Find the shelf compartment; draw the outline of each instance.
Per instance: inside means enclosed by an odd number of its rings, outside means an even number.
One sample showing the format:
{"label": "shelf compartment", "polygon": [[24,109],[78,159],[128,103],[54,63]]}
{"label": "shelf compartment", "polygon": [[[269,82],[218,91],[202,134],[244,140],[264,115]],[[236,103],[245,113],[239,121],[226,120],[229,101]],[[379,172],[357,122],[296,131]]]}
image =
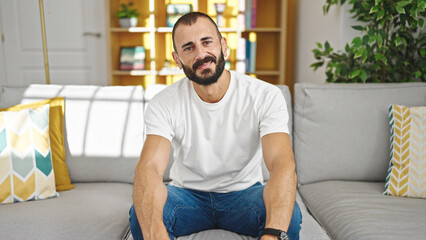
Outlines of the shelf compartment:
{"label": "shelf compartment", "polygon": [[132,76],[141,76],[156,75],[158,74],[157,71],[147,70],[115,70],[111,72],[113,73],[111,74],[115,75]]}
{"label": "shelf compartment", "polygon": [[247,72],[244,74],[249,74],[265,76],[279,76],[280,74],[280,72],[279,71],[269,70],[257,70],[259,71],[251,72]]}
{"label": "shelf compartment", "polygon": [[147,27],[138,27],[122,28],[114,27],[109,30],[112,32],[118,32],[141,33],[148,33],[156,30],[155,28]]}
{"label": "shelf compartment", "polygon": [[243,32],[269,32],[274,33],[274,32],[278,33],[282,31],[281,30],[280,28],[274,28],[276,27],[269,28],[262,27],[258,28],[248,28],[243,30]]}

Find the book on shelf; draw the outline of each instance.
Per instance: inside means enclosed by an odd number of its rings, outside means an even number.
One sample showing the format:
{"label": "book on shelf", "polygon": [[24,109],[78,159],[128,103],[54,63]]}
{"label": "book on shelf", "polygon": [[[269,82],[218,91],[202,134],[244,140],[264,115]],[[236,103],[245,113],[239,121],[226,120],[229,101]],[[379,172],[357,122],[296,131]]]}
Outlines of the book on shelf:
{"label": "book on shelf", "polygon": [[119,69],[122,70],[144,70],[145,68],[145,48],[142,46],[137,46],[133,47],[121,47],[120,52],[120,57],[119,62],[120,60]]}
{"label": "book on shelf", "polygon": [[257,2],[259,1],[255,0],[251,0],[251,28],[256,28],[257,24],[256,25],[257,19]]}
{"label": "book on shelf", "polygon": [[245,48],[246,56],[246,72],[250,72],[251,73],[255,72],[256,66],[256,53],[257,43],[256,34],[254,33],[250,33],[249,35],[249,39],[245,39],[245,44],[246,44]]}
{"label": "book on shelf", "polygon": [[245,28],[250,28],[251,26],[251,1],[249,0],[245,0]]}
{"label": "book on shelf", "polygon": [[256,28],[257,26],[257,12],[258,0],[245,0],[245,14],[246,12],[245,19],[245,28]]}

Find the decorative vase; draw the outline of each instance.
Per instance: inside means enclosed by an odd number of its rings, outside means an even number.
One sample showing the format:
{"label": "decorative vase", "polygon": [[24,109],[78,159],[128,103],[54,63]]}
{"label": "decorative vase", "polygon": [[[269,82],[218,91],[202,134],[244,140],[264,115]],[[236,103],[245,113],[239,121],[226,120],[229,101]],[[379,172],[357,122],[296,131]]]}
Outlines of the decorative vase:
{"label": "decorative vase", "polygon": [[217,13],[217,26],[219,27],[223,27],[223,15],[222,15],[226,8],[226,4],[224,3],[216,3],[215,2],[214,7]]}
{"label": "decorative vase", "polygon": [[119,23],[121,27],[125,28],[136,27],[138,22],[138,18],[137,17],[134,17],[130,18],[123,18],[119,19]]}

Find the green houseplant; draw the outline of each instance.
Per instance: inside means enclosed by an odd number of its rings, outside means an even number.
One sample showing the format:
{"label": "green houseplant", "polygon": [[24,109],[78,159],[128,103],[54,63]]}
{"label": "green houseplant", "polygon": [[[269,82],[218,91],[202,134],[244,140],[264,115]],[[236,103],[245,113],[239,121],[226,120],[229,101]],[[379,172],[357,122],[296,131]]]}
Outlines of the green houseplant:
{"label": "green houseplant", "polygon": [[[424,28],[426,13],[426,0],[408,0],[404,1],[392,0],[348,0],[352,6],[350,10],[351,16],[362,24],[351,27],[361,32],[362,36],[354,38],[351,43],[346,45],[343,51],[335,52],[328,42],[322,44],[317,42],[317,48],[312,50],[316,60],[311,66],[316,70],[325,64],[326,70],[327,82],[408,82],[419,81],[426,82],[426,34]],[[344,4],[347,0],[328,0],[323,7],[324,14],[328,12],[332,5]]]}
{"label": "green houseplant", "polygon": [[117,11],[116,15],[119,20],[120,26],[126,28],[132,27],[136,27],[138,20],[139,13],[137,9],[133,8],[134,4],[133,2],[129,2],[128,4],[123,3],[120,5],[120,9]]}

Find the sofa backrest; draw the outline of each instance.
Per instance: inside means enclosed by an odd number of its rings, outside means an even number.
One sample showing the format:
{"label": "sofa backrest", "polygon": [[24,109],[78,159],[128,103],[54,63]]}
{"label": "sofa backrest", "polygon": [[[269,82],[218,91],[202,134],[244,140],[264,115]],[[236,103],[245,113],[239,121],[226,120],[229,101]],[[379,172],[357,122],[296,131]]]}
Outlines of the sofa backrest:
{"label": "sofa backrest", "polygon": [[409,106],[426,106],[426,83],[388,84],[314,84],[304,83],[295,85],[294,124],[294,148],[299,184],[304,184],[321,181],[332,180],[377,181],[385,181],[390,159],[390,133],[388,108],[390,104],[397,104]]}
{"label": "sofa backrest", "polygon": [[143,88],[139,86],[71,86],[49,85],[31,85],[27,87],[3,87],[0,99],[0,107],[7,107],[22,103],[28,103],[43,99],[61,96],[65,97],[65,111],[64,128],[66,156],[66,161],[72,182],[91,182],[104,181],[133,183],[134,168],[138,160],[143,143],[143,132],[144,128],[143,119]]}
{"label": "sofa backrest", "polygon": [[[289,89],[286,85],[278,85],[277,87],[281,90],[286,101],[288,111],[289,115],[289,120],[288,125],[290,132],[290,136],[292,140],[293,122],[292,103],[291,99],[291,95]],[[155,85],[151,85],[146,89],[144,97],[145,107],[148,105],[150,100],[158,93],[165,88],[166,88],[166,85],[157,84]],[[170,169],[173,162],[173,151],[172,149],[170,156],[167,169],[164,178],[165,181],[169,181],[171,180],[169,176]],[[269,179],[269,173],[264,163],[262,163],[262,170],[264,177],[265,181]]]}

